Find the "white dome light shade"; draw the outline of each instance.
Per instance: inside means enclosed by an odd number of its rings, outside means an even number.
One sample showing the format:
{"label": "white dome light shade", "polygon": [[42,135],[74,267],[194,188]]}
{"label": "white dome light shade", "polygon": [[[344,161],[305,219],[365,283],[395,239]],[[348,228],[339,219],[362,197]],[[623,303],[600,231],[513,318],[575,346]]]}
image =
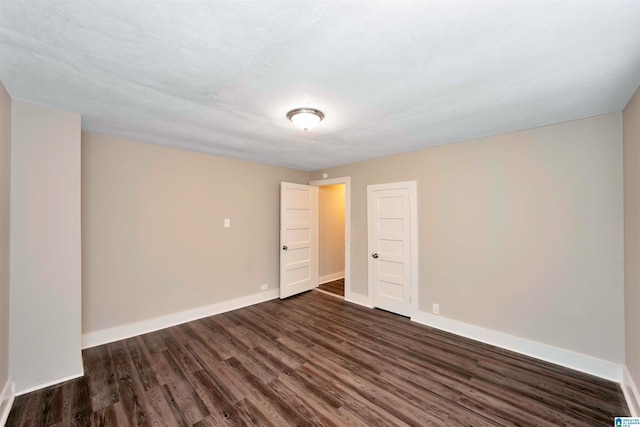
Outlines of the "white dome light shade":
{"label": "white dome light shade", "polygon": [[312,129],[324,118],[324,114],[320,111],[316,109],[310,108],[300,108],[289,111],[287,114],[287,118],[297,127],[301,129],[306,131]]}

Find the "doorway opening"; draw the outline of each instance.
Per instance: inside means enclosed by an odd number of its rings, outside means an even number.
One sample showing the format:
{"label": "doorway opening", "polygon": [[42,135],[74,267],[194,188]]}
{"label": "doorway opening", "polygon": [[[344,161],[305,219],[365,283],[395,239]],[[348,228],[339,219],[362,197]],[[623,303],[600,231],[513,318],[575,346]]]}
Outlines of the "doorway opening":
{"label": "doorway opening", "polygon": [[319,270],[318,291],[340,298],[349,300],[350,290],[350,183],[349,176],[344,178],[327,179],[309,182],[311,186],[319,186],[319,210],[318,214],[319,222]]}

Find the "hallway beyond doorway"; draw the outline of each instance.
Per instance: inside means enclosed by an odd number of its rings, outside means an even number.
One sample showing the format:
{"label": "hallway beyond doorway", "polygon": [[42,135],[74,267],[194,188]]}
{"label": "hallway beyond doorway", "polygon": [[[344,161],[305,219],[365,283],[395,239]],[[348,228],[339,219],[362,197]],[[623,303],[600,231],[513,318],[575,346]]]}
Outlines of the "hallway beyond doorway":
{"label": "hallway beyond doorway", "polygon": [[316,289],[332,295],[337,296],[344,298],[344,278],[336,280],[319,285]]}

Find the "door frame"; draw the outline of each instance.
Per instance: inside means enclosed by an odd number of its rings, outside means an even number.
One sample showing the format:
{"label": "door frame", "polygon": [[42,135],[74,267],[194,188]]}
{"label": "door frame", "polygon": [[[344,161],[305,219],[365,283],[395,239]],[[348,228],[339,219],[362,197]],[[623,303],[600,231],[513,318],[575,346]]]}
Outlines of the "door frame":
{"label": "door frame", "polygon": [[418,311],[418,270],[418,242],[417,181],[407,181],[394,183],[367,185],[367,229],[368,289],[369,302],[371,307],[375,307],[374,302],[374,282],[373,278],[374,266],[371,256],[373,252],[373,244],[372,240],[373,232],[372,228],[373,222],[371,205],[373,198],[371,197],[372,191],[402,189],[407,189],[409,193],[410,215],[410,225],[411,229],[410,236],[410,261],[411,265],[410,270],[411,277],[410,284],[410,313],[407,313],[411,319]]}
{"label": "door frame", "polygon": [[351,181],[350,176],[334,178],[310,181],[309,185],[320,187],[339,184],[345,184],[345,222],[344,226],[345,230],[345,275],[344,279],[345,285],[345,294],[344,299],[345,301],[354,302],[351,291]]}

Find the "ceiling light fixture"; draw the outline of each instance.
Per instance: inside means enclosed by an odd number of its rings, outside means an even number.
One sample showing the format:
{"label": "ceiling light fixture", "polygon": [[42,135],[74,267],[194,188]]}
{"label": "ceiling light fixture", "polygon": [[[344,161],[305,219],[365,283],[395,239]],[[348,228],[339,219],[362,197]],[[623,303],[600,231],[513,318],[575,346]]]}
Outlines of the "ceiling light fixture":
{"label": "ceiling light fixture", "polygon": [[305,131],[309,130],[315,127],[318,123],[324,119],[324,114],[319,110],[311,108],[298,108],[288,112],[287,117],[295,126]]}

